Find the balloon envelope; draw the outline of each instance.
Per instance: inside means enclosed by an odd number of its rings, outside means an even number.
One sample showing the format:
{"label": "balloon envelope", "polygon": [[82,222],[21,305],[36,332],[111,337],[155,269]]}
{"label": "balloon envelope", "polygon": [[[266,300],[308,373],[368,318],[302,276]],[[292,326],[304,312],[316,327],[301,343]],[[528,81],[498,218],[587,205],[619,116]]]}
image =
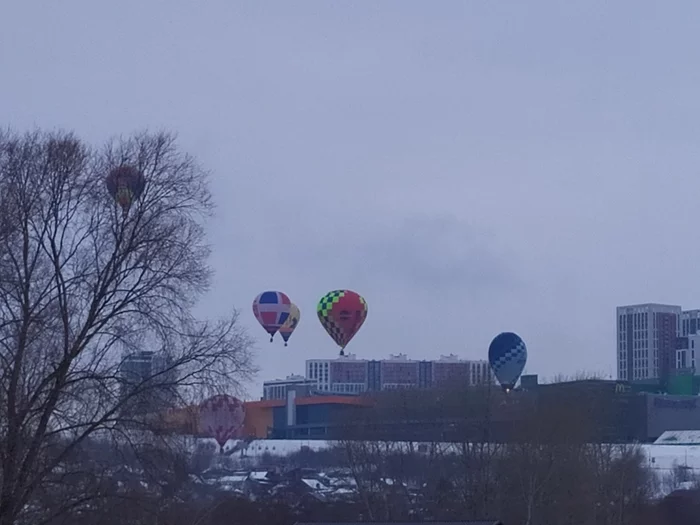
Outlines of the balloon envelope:
{"label": "balloon envelope", "polygon": [[523,371],[527,358],[527,349],[525,344],[521,338],[516,334],[511,332],[504,332],[494,338],[489,347],[489,362],[496,378],[506,392],[512,389]]}
{"label": "balloon envelope", "polygon": [[204,401],[200,407],[199,414],[199,428],[202,433],[215,438],[220,447],[223,447],[228,440],[236,437],[243,424],[245,416],[245,410],[242,402],[236,398],[226,395],[218,395]]}
{"label": "balloon envelope", "polygon": [[125,212],[129,209],[133,202],[140,197],[145,187],[145,178],[142,172],[131,166],[120,166],[111,170],[105,181],[109,192]]}
{"label": "balloon envelope", "polygon": [[274,335],[287,320],[289,316],[291,307],[291,302],[288,296],[282,292],[274,291],[265,291],[257,296],[253,302],[253,312],[256,318],[263,328],[271,335],[271,343]]}
{"label": "balloon envelope", "polygon": [[334,290],[322,297],[317,306],[317,311],[320,322],[327,332],[341,349],[345,347],[359,330],[367,317],[368,307],[365,299],[355,292],[348,290]]}
{"label": "balloon envelope", "polygon": [[285,347],[288,341],[298,324],[300,319],[300,310],[293,302],[290,306],[290,310],[289,315],[287,319],[284,323],[279,329],[279,332],[285,342]]}

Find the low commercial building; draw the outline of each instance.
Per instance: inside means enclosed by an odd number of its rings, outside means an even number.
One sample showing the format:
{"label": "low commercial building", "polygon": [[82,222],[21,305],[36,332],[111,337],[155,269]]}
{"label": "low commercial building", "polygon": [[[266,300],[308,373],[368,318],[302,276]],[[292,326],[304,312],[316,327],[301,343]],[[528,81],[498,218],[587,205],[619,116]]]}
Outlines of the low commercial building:
{"label": "low commercial building", "polygon": [[246,413],[251,414],[250,421],[246,421],[246,432],[259,438],[280,439],[330,439],[337,436],[335,429],[342,427],[343,422],[357,418],[358,414],[371,406],[370,399],[357,396],[318,396],[298,397],[292,391],[286,400],[272,400],[246,403]]}
{"label": "low commercial building", "polygon": [[[365,410],[371,406],[372,401],[359,396],[311,395],[303,396],[292,390],[288,394],[287,399],[274,399],[244,402],[245,416],[242,434],[245,438],[264,439],[326,439],[335,434],[332,430],[345,421],[355,419],[357,411]],[[187,435],[204,436],[198,424],[199,414],[197,406],[190,406],[175,410],[170,410],[163,415],[162,427],[163,431]]]}
{"label": "low commercial building", "polygon": [[[571,440],[614,443],[653,442],[666,431],[700,430],[700,397],[671,395],[637,391],[628,383],[616,381],[590,380],[541,385],[529,378],[526,388],[506,394],[494,386],[454,389],[419,389],[386,391],[362,396],[344,395],[306,395],[290,389],[286,398],[247,402],[243,435],[250,438],[265,439],[361,439],[429,442],[434,441],[476,441],[507,442],[517,440]],[[167,413],[168,428],[172,431],[198,435],[196,406]]]}

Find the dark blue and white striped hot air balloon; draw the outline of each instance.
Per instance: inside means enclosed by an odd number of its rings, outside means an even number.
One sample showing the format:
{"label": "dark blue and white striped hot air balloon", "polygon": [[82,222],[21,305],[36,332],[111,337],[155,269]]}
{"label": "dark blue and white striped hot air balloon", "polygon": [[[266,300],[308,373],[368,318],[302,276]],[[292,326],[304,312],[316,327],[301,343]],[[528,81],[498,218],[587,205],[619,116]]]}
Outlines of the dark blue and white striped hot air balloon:
{"label": "dark blue and white striped hot air balloon", "polygon": [[503,389],[507,392],[512,390],[524,369],[527,359],[527,349],[525,344],[521,338],[516,334],[511,332],[504,332],[494,338],[489,347],[488,355],[490,364],[496,378]]}

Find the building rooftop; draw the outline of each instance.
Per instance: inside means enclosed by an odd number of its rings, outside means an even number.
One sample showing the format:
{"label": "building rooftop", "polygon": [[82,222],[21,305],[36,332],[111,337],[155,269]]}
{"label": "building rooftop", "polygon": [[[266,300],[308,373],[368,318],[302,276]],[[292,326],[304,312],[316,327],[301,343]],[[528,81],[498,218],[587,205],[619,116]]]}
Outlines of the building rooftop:
{"label": "building rooftop", "polygon": [[292,374],[288,376],[284,379],[278,379],[268,380],[264,381],[264,385],[268,386],[273,385],[277,383],[286,384],[292,382],[309,382],[316,381],[307,378],[301,375]]}
{"label": "building rooftop", "polygon": [[[315,395],[295,398],[295,404],[299,406],[306,405],[333,404],[365,406],[371,406],[372,402],[369,398],[360,396],[338,395],[334,394],[332,395]],[[281,407],[286,405],[286,401],[282,399],[268,399],[270,400],[251,401],[243,403],[246,408],[264,408]]]}
{"label": "building rooftop", "polygon": [[389,356],[385,358],[364,358],[358,359],[356,354],[348,354],[341,356],[337,356],[333,358],[320,358],[307,359],[306,362],[323,361],[337,361],[341,362],[348,361],[358,361],[362,362],[371,361],[410,362],[429,361],[433,362],[458,363],[472,362],[481,363],[488,363],[488,360],[482,359],[464,358],[456,354],[440,355],[439,359],[414,359],[403,353],[396,354],[389,354]]}
{"label": "building rooftop", "polygon": [[682,446],[695,445],[700,445],[700,431],[690,430],[672,430],[663,432],[661,436],[653,443],[656,445],[678,445]]}
{"label": "building rooftop", "polygon": [[617,307],[618,310],[621,310],[637,308],[638,309],[642,308],[651,309],[651,308],[658,309],[679,309],[682,307],[679,305],[659,303],[640,303],[636,304],[622,305]]}

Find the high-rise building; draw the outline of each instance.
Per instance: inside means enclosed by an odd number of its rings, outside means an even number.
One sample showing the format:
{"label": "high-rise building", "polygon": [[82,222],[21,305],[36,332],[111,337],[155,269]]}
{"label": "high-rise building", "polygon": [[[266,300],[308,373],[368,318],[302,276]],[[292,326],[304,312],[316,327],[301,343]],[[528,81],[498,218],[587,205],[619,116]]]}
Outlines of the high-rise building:
{"label": "high-rise building", "polygon": [[317,380],[319,391],[342,393],[359,393],[368,390],[368,360],[358,360],[354,354],[346,354],[333,359],[315,359],[306,361],[306,379]]}
{"label": "high-rise building", "polygon": [[700,309],[682,310],[680,306],[651,303],[617,307],[617,358],[618,378],[624,380],[657,382],[666,387],[675,375],[700,375],[700,355],[696,362],[696,351],[700,351]]}
{"label": "high-rise building", "polygon": [[387,390],[393,389],[416,388],[419,386],[419,361],[411,360],[404,354],[398,354],[396,355],[390,355],[389,359],[380,361],[380,378],[381,388]]}
{"label": "high-rise building", "polygon": [[696,309],[692,310],[682,311],[680,319],[679,336],[685,337],[697,334],[700,329],[700,310]]}
{"label": "high-rise building", "polygon": [[[306,360],[306,378],[317,382],[319,390],[324,391],[330,391],[330,366],[331,360],[326,359]],[[339,359],[347,359],[354,358],[353,353],[348,356],[343,356]]]}
{"label": "high-rise building", "polygon": [[123,398],[130,398],[126,404],[132,410],[146,412],[161,410],[173,406],[177,401],[177,373],[171,356],[165,352],[142,351],[125,354],[119,367],[120,385],[120,391]]}
{"label": "high-rise building", "polygon": [[404,354],[391,355],[387,360],[369,360],[359,359],[352,353],[332,359],[317,359],[307,360],[305,368],[307,379],[318,382],[318,390],[343,394],[353,394],[369,391],[409,388],[426,388],[447,384],[451,382],[470,385],[494,382],[494,378],[488,362],[484,360],[463,360],[454,355],[443,356],[438,360],[412,360]]}
{"label": "high-rise building", "polygon": [[700,333],[696,332],[684,337],[679,338],[679,343],[676,352],[676,369],[682,370],[686,373],[690,372],[694,375],[700,375]]}
{"label": "high-rise building", "polygon": [[489,382],[494,382],[493,373],[487,360],[463,360],[454,354],[446,355],[442,355],[439,360],[432,361],[432,384],[437,385],[458,382],[474,385],[485,384]]}
{"label": "high-rise building", "polygon": [[[683,313],[680,306],[651,303],[617,307],[617,375],[619,380],[638,381],[652,380],[667,383],[676,368],[677,360],[678,337],[683,333]],[[687,317],[689,329],[691,317]]]}

